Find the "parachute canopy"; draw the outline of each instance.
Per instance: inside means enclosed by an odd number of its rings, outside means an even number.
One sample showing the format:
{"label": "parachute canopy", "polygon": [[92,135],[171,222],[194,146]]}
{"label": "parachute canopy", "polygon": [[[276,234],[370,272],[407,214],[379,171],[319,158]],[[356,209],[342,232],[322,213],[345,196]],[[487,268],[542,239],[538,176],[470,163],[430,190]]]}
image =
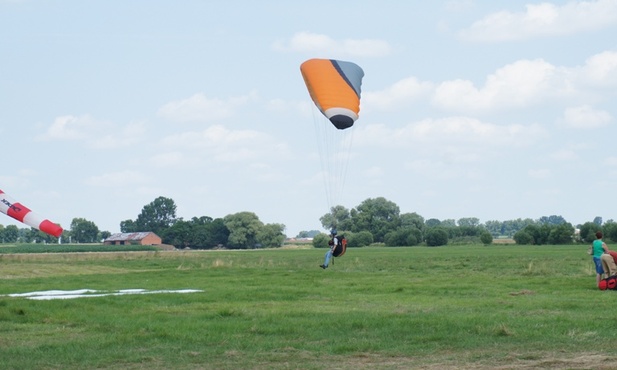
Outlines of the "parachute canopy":
{"label": "parachute canopy", "polygon": [[337,129],[346,129],[352,126],[359,116],[362,79],[364,75],[362,68],[351,62],[328,59],[310,59],[301,64],[300,69],[310,95],[315,104],[324,116],[326,116]]}
{"label": "parachute canopy", "polygon": [[5,214],[29,226],[53,236],[58,237],[62,234],[63,230],[60,226],[48,220],[43,218],[26,207],[13,199],[1,190],[0,191],[0,211]]}

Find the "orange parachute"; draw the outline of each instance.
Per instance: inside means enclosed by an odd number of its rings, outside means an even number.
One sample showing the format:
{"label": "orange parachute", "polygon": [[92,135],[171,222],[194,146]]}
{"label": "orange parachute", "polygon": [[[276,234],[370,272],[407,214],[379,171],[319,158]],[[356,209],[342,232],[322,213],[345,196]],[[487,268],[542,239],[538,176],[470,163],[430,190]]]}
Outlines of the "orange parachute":
{"label": "orange parachute", "polygon": [[301,64],[300,69],[311,98],[322,114],[328,118],[337,129],[346,129],[352,126],[359,116],[362,79],[364,75],[362,68],[351,62],[328,59],[310,59]]}

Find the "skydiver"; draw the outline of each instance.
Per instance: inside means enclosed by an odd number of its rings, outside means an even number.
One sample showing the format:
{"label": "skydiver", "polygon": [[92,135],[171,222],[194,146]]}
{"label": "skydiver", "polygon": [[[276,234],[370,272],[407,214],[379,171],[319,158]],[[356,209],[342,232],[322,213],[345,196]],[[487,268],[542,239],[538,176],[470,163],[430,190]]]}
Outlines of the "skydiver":
{"label": "skydiver", "polygon": [[328,268],[329,262],[332,257],[334,250],[337,246],[339,242],[336,234],[336,230],[334,228],[331,232],[331,238],[328,242],[328,244],[330,248],[326,253],[324,258],[324,262],[320,267],[324,269]]}

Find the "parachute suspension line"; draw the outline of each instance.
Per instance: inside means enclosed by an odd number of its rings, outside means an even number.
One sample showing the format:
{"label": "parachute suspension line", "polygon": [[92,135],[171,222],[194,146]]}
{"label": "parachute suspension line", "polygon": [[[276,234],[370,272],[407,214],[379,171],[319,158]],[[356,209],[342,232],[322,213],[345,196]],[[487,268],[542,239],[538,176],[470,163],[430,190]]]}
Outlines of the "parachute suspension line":
{"label": "parachute suspension line", "polygon": [[346,184],[347,176],[350,160],[352,155],[351,151],[354,134],[354,128],[350,128],[345,130],[338,130],[342,134],[338,143],[340,150],[339,156],[340,160],[339,162],[340,168],[339,172],[340,174],[340,184],[338,198],[337,202],[332,206],[342,205],[342,200]]}
{"label": "parachute suspension line", "polygon": [[317,145],[321,171],[321,176],[326,196],[326,206],[330,209],[332,200],[330,199],[331,195],[329,191],[329,185],[328,176],[329,168],[327,159],[331,157],[331,155],[328,151],[330,147],[327,143],[326,138],[328,126],[326,126],[329,122],[324,121],[325,117],[317,114],[316,113],[315,109],[311,109],[313,116],[313,120],[315,132],[315,140]]}
{"label": "parachute suspension line", "polygon": [[317,143],[324,186],[326,194],[327,205],[329,210],[336,205],[340,205],[344,191],[351,154],[351,147],[353,139],[353,128],[342,130],[336,129],[329,120],[312,109],[315,131],[315,136]]}
{"label": "parachute suspension line", "polygon": [[316,133],[316,137],[328,205],[330,210],[336,205],[340,205],[350,160],[353,126],[359,115],[361,88],[364,71],[356,64],[352,62],[329,59],[320,59],[312,58],[300,64],[300,70],[310,96],[317,108],[322,114],[321,119],[317,119],[313,110],[313,117]]}

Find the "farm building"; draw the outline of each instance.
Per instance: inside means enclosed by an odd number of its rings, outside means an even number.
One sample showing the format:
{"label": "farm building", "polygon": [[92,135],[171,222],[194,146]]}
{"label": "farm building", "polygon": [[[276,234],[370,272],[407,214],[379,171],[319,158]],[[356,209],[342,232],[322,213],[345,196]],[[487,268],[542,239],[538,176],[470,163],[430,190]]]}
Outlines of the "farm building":
{"label": "farm building", "polygon": [[113,234],[103,241],[105,245],[158,245],[162,244],[162,240],[159,236],[152,232],[136,232],[132,233],[119,233]]}

